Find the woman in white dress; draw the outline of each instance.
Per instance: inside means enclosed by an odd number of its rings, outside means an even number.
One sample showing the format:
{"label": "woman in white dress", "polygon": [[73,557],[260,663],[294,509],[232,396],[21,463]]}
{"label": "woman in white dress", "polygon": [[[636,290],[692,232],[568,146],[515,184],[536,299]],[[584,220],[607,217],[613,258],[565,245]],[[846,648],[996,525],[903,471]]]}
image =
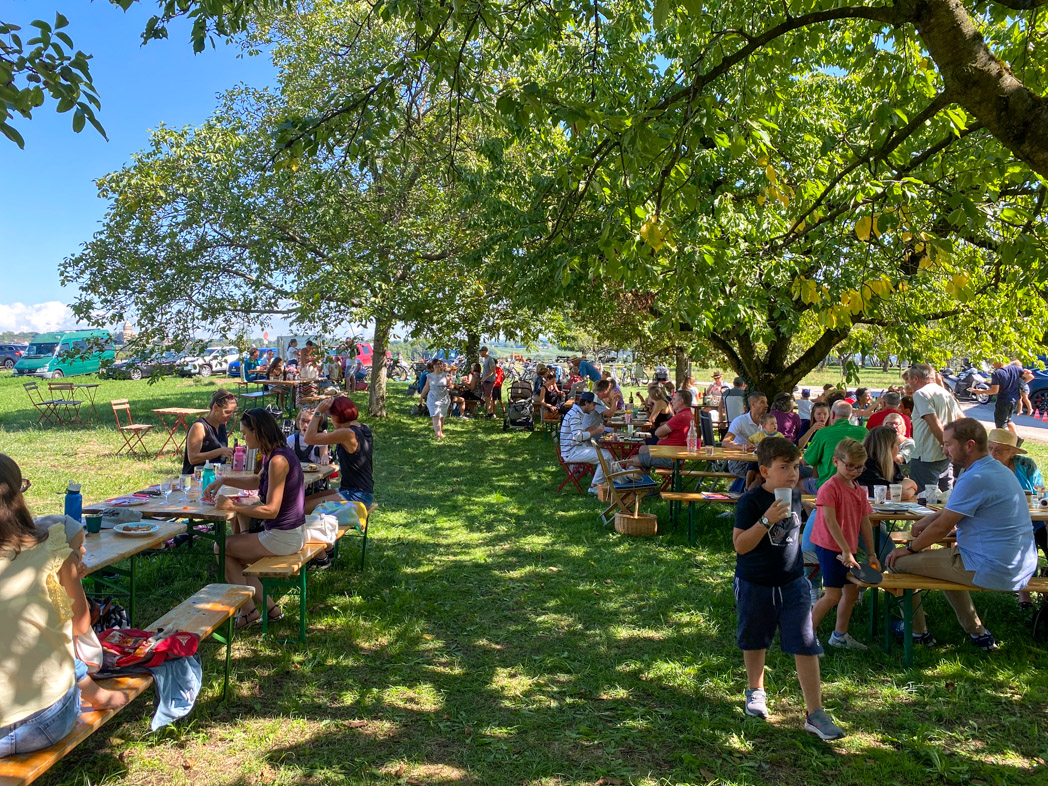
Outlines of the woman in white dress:
{"label": "woman in white dress", "polygon": [[428,374],[422,394],[426,401],[432,420],[435,435],[438,440],[443,438],[443,424],[450,405],[449,382],[445,362],[436,358],[433,362],[433,370]]}

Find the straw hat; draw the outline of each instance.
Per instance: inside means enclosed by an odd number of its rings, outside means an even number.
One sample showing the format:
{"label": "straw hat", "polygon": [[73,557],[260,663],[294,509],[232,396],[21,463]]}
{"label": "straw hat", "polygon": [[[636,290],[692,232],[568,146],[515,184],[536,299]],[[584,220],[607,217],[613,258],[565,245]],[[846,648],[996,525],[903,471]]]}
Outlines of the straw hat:
{"label": "straw hat", "polygon": [[1006,429],[994,428],[988,432],[988,441],[1013,448],[1020,454],[1027,454],[1027,450],[1018,447],[1018,440],[1016,435]]}

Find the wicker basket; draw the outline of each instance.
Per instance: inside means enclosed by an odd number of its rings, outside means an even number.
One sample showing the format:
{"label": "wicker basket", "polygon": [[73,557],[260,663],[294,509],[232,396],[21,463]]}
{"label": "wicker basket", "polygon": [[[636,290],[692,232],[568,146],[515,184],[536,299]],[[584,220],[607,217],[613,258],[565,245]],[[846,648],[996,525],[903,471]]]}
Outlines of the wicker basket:
{"label": "wicker basket", "polygon": [[610,496],[608,484],[604,483],[597,485],[597,499],[601,502],[610,502]]}
{"label": "wicker basket", "polygon": [[620,512],[615,515],[615,531],[621,534],[629,536],[653,536],[657,534],[657,518],[654,514],[640,513],[636,516]]}

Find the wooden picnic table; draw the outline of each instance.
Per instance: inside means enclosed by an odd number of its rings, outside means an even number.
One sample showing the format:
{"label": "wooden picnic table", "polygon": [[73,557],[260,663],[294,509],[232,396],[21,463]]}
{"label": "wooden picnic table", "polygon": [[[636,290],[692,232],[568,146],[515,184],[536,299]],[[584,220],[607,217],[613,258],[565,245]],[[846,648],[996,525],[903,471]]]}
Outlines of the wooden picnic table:
{"label": "wooden picnic table", "polygon": [[[162,408],[153,410],[168,433],[168,437],[156,455],[160,457],[169,443],[173,445],[172,453],[179,455],[183,453],[185,440],[188,435],[188,426],[185,419],[190,416],[202,416],[208,414],[210,410],[204,409],[173,407],[171,408]],[[165,420],[165,416],[170,416],[174,419],[170,424]],[[179,437],[178,432],[180,427],[185,436]]]}
{"label": "wooden picnic table", "polygon": [[609,451],[617,461],[623,461],[638,453],[641,447],[645,442],[644,438],[640,437],[630,437],[615,435],[607,435],[601,439],[599,443],[601,447]]}
{"label": "wooden picnic table", "polygon": [[[85,533],[85,552],[83,563],[87,576],[92,584],[105,590],[128,596],[128,612],[133,622],[135,618],[136,600],[136,580],[135,557],[142,552],[156,548],[171,538],[187,531],[186,524],[173,521],[156,522],[159,528],[157,532],[141,536],[120,534],[111,529],[105,529],[97,533]],[[126,579],[126,587],[116,580],[109,573]],[[117,568],[116,564],[128,560],[128,568]],[[92,575],[106,569],[107,576]]]}
{"label": "wooden picnic table", "polygon": [[[215,542],[218,547],[219,576],[224,580],[224,559],[227,524],[235,518],[235,512],[219,510],[211,503],[201,501],[199,493],[192,493],[185,499],[181,491],[172,491],[167,502],[161,497],[150,497],[143,500],[142,504],[128,508],[140,512],[144,518],[185,520],[181,531],[191,531],[195,534]],[[337,468],[333,465],[316,465],[316,470],[304,472],[304,485],[307,486],[333,474]],[[113,505],[103,501],[83,506],[84,514],[96,514]],[[247,479],[256,476],[251,472],[231,473],[223,475],[227,477]],[[240,489],[224,487],[218,492],[233,496],[239,493]],[[174,484],[179,479],[173,478],[163,482]]]}

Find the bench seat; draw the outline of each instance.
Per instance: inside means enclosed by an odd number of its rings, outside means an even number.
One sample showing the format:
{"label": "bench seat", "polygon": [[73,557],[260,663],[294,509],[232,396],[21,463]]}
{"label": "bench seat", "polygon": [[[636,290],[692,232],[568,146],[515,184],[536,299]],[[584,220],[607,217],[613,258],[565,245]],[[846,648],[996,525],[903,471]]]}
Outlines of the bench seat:
{"label": "bench seat", "polygon": [[[152,675],[142,674],[99,679],[98,683],[104,688],[128,694],[129,702],[121,708],[81,713],[72,731],[55,745],[32,753],[15,755],[0,759],[0,786],[22,786],[34,781],[127,706],[153,683]],[[253,592],[250,587],[240,585],[210,584],[145,628],[152,631],[160,628],[186,631],[197,635],[203,640],[215,633],[222,624],[228,621],[251,599]],[[230,641],[226,636],[227,655],[224,694],[228,684],[229,652]]]}

